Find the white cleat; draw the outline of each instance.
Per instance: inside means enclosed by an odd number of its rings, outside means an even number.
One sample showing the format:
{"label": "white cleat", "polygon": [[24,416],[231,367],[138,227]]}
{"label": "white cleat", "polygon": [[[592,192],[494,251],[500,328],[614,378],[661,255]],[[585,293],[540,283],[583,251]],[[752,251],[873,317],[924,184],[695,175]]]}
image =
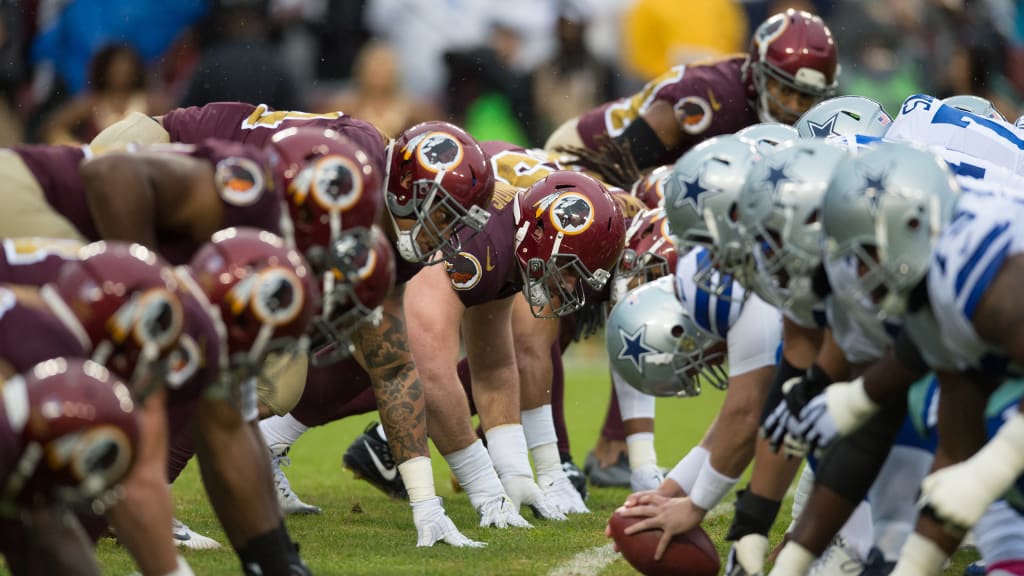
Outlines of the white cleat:
{"label": "white cleat", "polygon": [[836,535],[830,545],[824,552],[811,566],[808,572],[808,576],[827,576],[858,575],[864,570],[864,561],[853,547],[847,544],[844,538]]}
{"label": "white cleat", "polygon": [[630,478],[630,486],[632,491],[635,492],[654,490],[658,488],[664,480],[664,474],[660,468],[656,465],[645,465],[631,471]]}
{"label": "white cleat", "polygon": [[321,510],[319,507],[305,503],[294,493],[287,478],[281,468],[285,466],[289,466],[291,462],[287,455],[290,447],[282,444],[277,444],[269,447],[275,487],[280,508],[285,515],[297,515],[320,514]]}
{"label": "white cleat", "polygon": [[175,518],[172,525],[172,532],[174,539],[176,545],[194,550],[214,550],[222,547],[216,540],[202,535],[192,530],[186,525]]}

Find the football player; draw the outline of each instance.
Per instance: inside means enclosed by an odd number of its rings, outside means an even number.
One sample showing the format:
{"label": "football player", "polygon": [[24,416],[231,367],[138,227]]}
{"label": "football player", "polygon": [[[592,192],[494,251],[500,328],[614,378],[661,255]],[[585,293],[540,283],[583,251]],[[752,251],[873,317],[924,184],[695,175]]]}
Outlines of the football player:
{"label": "football player", "polygon": [[[91,544],[67,507],[85,505],[107,506],[116,501],[112,491],[131,469],[139,439],[139,431],[131,393],[126,386],[101,365],[79,358],[55,357],[37,364],[21,374],[15,373],[0,351],[4,392],[0,405],[0,482],[3,488],[0,549],[9,570],[17,576],[50,574],[97,575],[101,573],[94,559]],[[5,288],[0,288],[0,300],[12,305],[15,296]]]}
{"label": "football player", "polygon": [[[837,49],[830,30],[819,17],[791,9],[768,18],[756,29],[751,40],[749,53],[711,62],[676,67],[648,83],[636,95],[605,104],[565,123],[550,136],[544,147],[549,150],[569,149],[596,152],[597,161],[585,163],[588,168],[603,174],[623,161],[610,155],[610,150],[626,148],[625,152],[640,169],[672,162],[696,144],[712,136],[732,133],[753,123],[774,121],[790,124],[815,103],[835,93],[838,78]],[[614,184],[628,187],[632,182],[609,181]]]}

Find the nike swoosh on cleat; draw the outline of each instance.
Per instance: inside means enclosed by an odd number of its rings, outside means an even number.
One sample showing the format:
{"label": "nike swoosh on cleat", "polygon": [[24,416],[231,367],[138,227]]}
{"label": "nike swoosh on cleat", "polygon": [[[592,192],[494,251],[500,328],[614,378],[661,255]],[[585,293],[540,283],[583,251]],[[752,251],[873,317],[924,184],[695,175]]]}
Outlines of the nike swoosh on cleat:
{"label": "nike swoosh on cleat", "polygon": [[363,443],[370,455],[372,461],[380,474],[388,481],[393,481],[397,475],[397,468],[392,468],[390,469],[383,465],[381,461],[379,460],[371,446],[363,439]]}

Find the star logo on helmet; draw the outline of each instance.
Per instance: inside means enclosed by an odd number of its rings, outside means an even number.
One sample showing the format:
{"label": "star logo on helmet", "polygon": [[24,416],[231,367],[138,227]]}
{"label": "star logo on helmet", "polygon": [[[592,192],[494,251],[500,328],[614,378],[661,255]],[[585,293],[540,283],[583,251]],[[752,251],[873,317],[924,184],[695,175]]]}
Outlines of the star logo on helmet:
{"label": "star logo on helmet", "polygon": [[868,201],[869,205],[869,210],[872,216],[876,216],[878,212],[879,202],[885,190],[884,186],[885,174],[875,175],[865,175],[864,190],[864,194]]}
{"label": "star logo on helmet", "polygon": [[691,181],[681,179],[684,192],[675,200],[675,207],[680,208],[685,203],[691,204],[694,210],[698,215],[701,213],[702,199],[707,195],[717,193],[721,191],[707,188],[700,184],[700,174]]}
{"label": "star logo on helmet", "polygon": [[824,122],[820,124],[808,119],[808,127],[811,132],[813,138],[824,138],[835,135],[840,135],[835,130],[835,125],[838,118],[838,112],[830,117]]}
{"label": "star logo on helmet", "polygon": [[620,328],[619,333],[622,344],[622,348],[618,354],[617,359],[622,360],[630,360],[639,372],[643,373],[643,359],[646,355],[655,353],[655,350],[645,345],[644,340],[646,329],[646,325],[641,325],[635,332],[629,333]]}
{"label": "star logo on helmet", "polygon": [[771,191],[777,195],[779,183],[794,181],[785,174],[785,165],[777,167],[769,166],[768,167],[768,173],[765,179],[771,186]]}

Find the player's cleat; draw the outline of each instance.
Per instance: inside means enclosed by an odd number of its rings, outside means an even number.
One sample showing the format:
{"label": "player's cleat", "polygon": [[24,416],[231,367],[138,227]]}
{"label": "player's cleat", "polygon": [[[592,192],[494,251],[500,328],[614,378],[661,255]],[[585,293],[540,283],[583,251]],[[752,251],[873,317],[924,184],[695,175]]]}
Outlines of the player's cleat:
{"label": "player's cleat", "polygon": [[176,545],[194,550],[214,550],[222,547],[216,540],[202,535],[195,532],[186,525],[175,518],[172,525],[172,533]]}
{"label": "player's cleat", "polygon": [[584,474],[575,464],[570,454],[563,452],[560,456],[563,470],[567,477],[585,502],[588,497],[587,479]]}
{"label": "player's cleat", "polygon": [[847,544],[844,538],[836,536],[820,557],[812,564],[808,572],[808,576],[840,576],[848,574],[853,575],[858,575],[864,570],[864,563],[855,549]]}
{"label": "player's cleat", "polygon": [[349,447],[343,457],[343,466],[352,472],[358,478],[364,479],[386,494],[397,499],[409,499],[404,484],[392,455],[388,444],[382,433],[382,429],[380,423],[374,422],[367,427],[362,435],[355,440]]}
{"label": "player's cleat", "polygon": [[656,465],[646,465],[631,471],[630,486],[632,491],[635,492],[654,490],[658,488],[664,479],[664,474],[660,468]]}
{"label": "player's cleat", "polygon": [[630,487],[630,482],[631,472],[629,467],[628,458],[625,452],[621,453],[616,463],[606,468],[602,468],[594,453],[590,451],[585,461],[584,470],[592,485],[603,487]]}
{"label": "player's cleat", "polygon": [[964,576],[984,576],[987,572],[987,565],[985,561],[979,560],[967,566],[963,572]]}
{"label": "player's cleat", "polygon": [[282,444],[276,444],[269,447],[275,487],[280,508],[285,515],[321,514],[321,508],[305,503],[292,490],[288,479],[281,468],[292,464],[288,455],[290,447]]}
{"label": "player's cleat", "polygon": [[881,551],[877,548],[872,548],[869,553],[860,576],[888,576],[894,570],[896,561],[887,561]]}

